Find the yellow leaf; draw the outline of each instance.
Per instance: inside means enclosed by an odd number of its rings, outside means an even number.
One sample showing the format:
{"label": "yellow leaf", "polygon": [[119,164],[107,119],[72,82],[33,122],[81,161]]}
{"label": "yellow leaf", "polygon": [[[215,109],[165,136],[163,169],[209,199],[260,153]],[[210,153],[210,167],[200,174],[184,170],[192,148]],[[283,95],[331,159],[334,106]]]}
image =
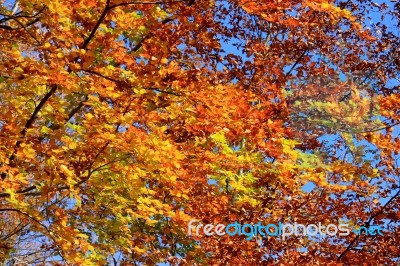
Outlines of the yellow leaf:
{"label": "yellow leaf", "polygon": [[31,147],[29,146],[25,146],[23,150],[24,154],[26,157],[26,158],[30,159],[34,159],[36,154],[35,150]]}
{"label": "yellow leaf", "polygon": [[325,2],[321,4],[321,8],[328,10],[329,9],[332,7],[331,4],[330,4],[326,2]]}
{"label": "yellow leaf", "polygon": [[88,235],[81,233],[76,235],[78,236],[76,237],[80,237],[85,239],[89,238]]}
{"label": "yellow leaf", "polygon": [[68,144],[68,148],[71,149],[76,149],[77,148],[77,144],[72,142]]}
{"label": "yellow leaf", "polygon": [[63,165],[60,166],[60,167],[63,172],[69,177],[73,176],[73,172],[69,169],[68,168],[67,166]]}
{"label": "yellow leaf", "polygon": [[144,249],[142,249],[136,246],[132,249],[135,251],[139,254],[142,254],[146,252],[146,250]]}
{"label": "yellow leaf", "polygon": [[94,116],[90,113],[87,113],[86,116],[87,120],[91,120]]}

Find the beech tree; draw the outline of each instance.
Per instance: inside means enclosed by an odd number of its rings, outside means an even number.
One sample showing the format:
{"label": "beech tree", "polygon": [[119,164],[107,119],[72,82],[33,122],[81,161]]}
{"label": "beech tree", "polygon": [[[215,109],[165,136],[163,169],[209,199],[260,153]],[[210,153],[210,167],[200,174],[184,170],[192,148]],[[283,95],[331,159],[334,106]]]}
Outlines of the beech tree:
{"label": "beech tree", "polygon": [[[154,265],[161,262],[177,265],[255,265],[259,263],[301,265],[359,265],[366,262],[392,265],[400,260],[399,219],[400,180],[398,167],[400,103],[399,89],[400,43],[398,34],[400,6],[396,1],[377,3],[367,0],[339,1],[196,0],[144,1],[106,0],[71,1],[57,0],[18,0],[14,2],[0,0],[0,259],[6,265],[46,264],[65,265]],[[384,235],[359,235],[315,237],[303,236],[254,238],[247,241],[245,236],[188,235],[188,223],[193,219],[203,223],[267,223],[338,224],[344,221],[355,228],[379,225],[384,228]],[[369,26],[369,21],[378,17],[381,21]]]}

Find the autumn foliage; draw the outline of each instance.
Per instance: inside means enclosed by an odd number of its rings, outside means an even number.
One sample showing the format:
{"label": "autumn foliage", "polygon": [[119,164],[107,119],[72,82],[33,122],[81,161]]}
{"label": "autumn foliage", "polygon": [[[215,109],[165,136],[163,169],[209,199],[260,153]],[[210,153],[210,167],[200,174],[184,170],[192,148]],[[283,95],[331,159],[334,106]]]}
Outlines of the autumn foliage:
{"label": "autumn foliage", "polygon": [[[359,265],[366,263],[393,265],[400,260],[400,180],[398,167],[400,110],[399,77],[399,2],[376,3],[371,1],[243,0],[173,0],[169,1],[77,0],[0,0],[0,261],[14,265],[56,264],[67,265],[151,265],[163,262],[173,265]],[[317,238],[293,236],[285,240],[272,237],[246,240],[244,236],[188,236],[187,225],[192,218],[205,223],[270,223],[285,222],[309,224],[346,222],[354,227],[380,225],[384,228],[384,235]],[[381,22],[368,26],[372,12]]]}

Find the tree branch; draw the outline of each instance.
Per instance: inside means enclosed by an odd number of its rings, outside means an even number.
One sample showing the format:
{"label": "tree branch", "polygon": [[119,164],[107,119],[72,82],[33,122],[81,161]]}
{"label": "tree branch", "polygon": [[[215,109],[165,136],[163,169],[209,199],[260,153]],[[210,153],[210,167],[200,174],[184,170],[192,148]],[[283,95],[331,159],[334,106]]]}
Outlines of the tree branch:
{"label": "tree branch", "polygon": [[[370,217],[367,222],[365,222],[363,226],[368,227],[370,226],[370,224],[374,218],[381,214],[382,214],[383,210],[393,201],[400,195],[400,188],[397,193],[391,197],[387,203],[375,214]],[[353,239],[347,247],[340,255],[338,258],[338,261],[340,261],[348,251],[352,249],[353,244],[358,240],[361,234],[359,234]]]}
{"label": "tree branch", "polygon": [[285,81],[287,78],[291,73],[304,57],[307,53],[308,51],[308,47],[306,47],[306,48],[296,61],[289,71],[285,74]]}
{"label": "tree branch", "polygon": [[101,24],[105,18],[107,14],[110,9],[110,0],[107,0],[106,5],[96,24],[92,30],[88,37],[84,42],[81,47],[82,49],[86,49],[88,45],[93,38],[96,32]]}
{"label": "tree branch", "polygon": [[46,9],[46,6],[43,7],[43,8],[36,13],[32,15],[14,15],[14,13],[11,14],[13,15],[0,14],[0,15],[6,17],[2,19],[0,19],[0,23],[3,23],[8,21],[9,20],[21,18],[35,18],[40,14]]}
{"label": "tree branch", "polygon": [[184,2],[184,0],[176,0],[174,1],[162,1],[144,2],[129,2],[116,4],[111,6],[110,9],[123,6],[134,5],[145,5],[150,4],[148,5],[159,4],[164,4],[175,3]]}
{"label": "tree branch", "polygon": [[[105,79],[113,82],[117,84],[117,85],[132,86],[127,81],[119,80],[109,77],[95,71],[91,70],[82,70],[88,73],[93,74]],[[144,88],[142,89],[157,91],[163,93],[169,94],[177,96],[182,96],[184,95],[175,92],[163,90],[158,88],[151,87],[149,88]]]}
{"label": "tree branch", "polygon": [[[153,34],[149,33],[137,43],[132,50],[133,52],[137,52],[142,46],[145,40],[146,40],[151,37],[151,35]],[[170,18],[166,18],[161,22],[163,25],[168,23],[172,21],[173,21],[174,17],[168,17]],[[192,6],[194,4],[195,0],[190,0],[187,5],[188,6]],[[182,2],[180,1],[175,1],[178,2]]]}
{"label": "tree branch", "polygon": [[28,218],[36,223],[46,230],[45,231],[48,233],[49,238],[53,241],[59,254],[59,256],[60,256],[64,259],[63,253],[56,243],[57,243],[56,239],[54,238],[54,234],[47,226],[42,223],[37,219],[29,214],[17,209],[9,208],[2,208],[4,209],[0,209],[0,212],[8,212],[6,211],[16,212]]}
{"label": "tree branch", "polygon": [[[26,133],[27,129],[29,129],[32,125],[37,117],[37,115],[49,99],[56,91],[58,86],[56,85],[52,85],[51,90],[44,96],[40,102],[36,107],[33,112],[31,116],[27,121],[24,126],[24,127],[21,132],[22,137],[24,137]],[[21,140],[18,140],[15,145],[14,147],[14,151],[10,157],[9,158],[9,165],[11,165],[15,158],[15,155],[22,142]],[[2,172],[4,173],[1,173],[1,178],[4,180],[6,177],[6,173]]]}

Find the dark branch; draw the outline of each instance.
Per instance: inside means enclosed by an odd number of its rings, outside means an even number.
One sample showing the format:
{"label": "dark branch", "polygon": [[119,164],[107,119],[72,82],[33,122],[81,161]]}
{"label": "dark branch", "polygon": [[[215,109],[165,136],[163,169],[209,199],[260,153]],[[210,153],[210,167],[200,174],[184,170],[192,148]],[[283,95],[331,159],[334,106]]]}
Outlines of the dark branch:
{"label": "dark branch", "polygon": [[296,61],[289,71],[285,74],[285,81],[286,79],[292,72],[295,68],[297,66],[307,53],[308,51],[308,47],[307,47]]}
{"label": "dark branch", "polygon": [[105,79],[113,82],[117,84],[121,84],[122,82],[113,78],[106,76],[98,72],[91,70],[82,70],[88,73],[96,75]]}
{"label": "dark branch", "polygon": [[34,111],[31,116],[25,124],[24,128],[21,133],[24,136],[26,132],[27,129],[31,127],[36,118],[37,115],[51,96],[55,93],[57,89],[57,85],[52,85],[51,90],[44,96],[40,102],[36,107],[34,110]]}
{"label": "dark branch", "polygon": [[[51,90],[44,96],[40,102],[36,107],[33,112],[31,116],[27,121],[24,126],[24,127],[21,132],[21,136],[24,137],[26,133],[27,129],[29,129],[32,125],[37,117],[37,115],[51,96],[55,93],[57,89],[57,85],[52,85]],[[14,151],[10,157],[9,158],[10,165],[14,161],[17,150],[23,141],[19,140],[18,140],[15,145],[14,147]],[[4,180],[6,177],[6,173],[3,172],[0,177]]]}
{"label": "dark branch", "polygon": [[156,88],[150,88],[151,90],[163,93],[170,94],[176,96],[183,96],[182,94],[174,93],[176,92],[167,91]]}
{"label": "dark branch", "polygon": [[[118,85],[121,85],[131,87],[131,86],[127,81],[123,81],[112,78],[104,75],[95,71],[91,70],[82,70],[88,73],[93,74],[105,79],[113,82]],[[183,96],[183,95],[172,91],[168,91],[157,88],[150,87],[152,88],[144,88],[142,89],[157,91],[163,93],[169,94],[177,96]]]}
{"label": "dark branch", "polygon": [[[106,6],[105,7],[100,17],[88,37],[84,42],[81,48],[86,49],[88,45],[93,38],[96,32],[101,24],[104,20],[108,12],[113,9],[119,7],[131,5],[136,5],[153,4],[151,5],[158,4],[163,4],[172,3],[183,2],[183,0],[169,1],[164,2],[164,1],[143,2],[129,2],[117,4],[111,6],[110,4],[110,0],[107,0]],[[172,18],[167,18],[162,21],[163,24],[172,21]],[[138,48],[132,50],[136,51],[140,48],[141,44],[140,46],[137,45]],[[191,4],[195,1],[190,1]],[[142,43],[146,37],[141,41]]]}
{"label": "dark branch", "polygon": [[86,49],[88,45],[93,38],[96,32],[101,24],[105,18],[107,14],[110,9],[110,0],[107,0],[106,5],[96,24],[92,30],[88,37],[84,42],[81,47],[82,49]]}
{"label": "dark branch", "polygon": [[16,13],[18,14],[12,15],[0,14],[0,15],[6,17],[2,19],[0,19],[0,23],[3,23],[9,20],[21,18],[34,18],[36,17],[43,12],[46,8],[46,6],[43,7],[43,8],[36,13],[32,15],[19,15],[23,12]]}
{"label": "dark branch", "polygon": [[[133,52],[137,52],[142,46],[145,40],[146,40],[152,36],[151,32],[150,34],[149,32],[147,35],[138,42],[132,50]],[[168,23],[172,21],[173,21],[174,17],[170,17],[165,19],[161,22],[163,25]],[[187,5],[188,6],[192,6],[194,4],[195,0],[190,0]],[[177,2],[182,2],[180,1],[174,1]],[[165,1],[164,3],[166,3]]]}
{"label": "dark branch", "polygon": [[[363,226],[368,227],[370,226],[370,224],[374,218],[381,214],[382,214],[383,210],[393,201],[400,195],[400,188],[397,193],[390,198],[388,202],[376,213],[369,218],[367,222],[365,222]],[[338,258],[338,261],[340,261],[348,251],[352,249],[353,244],[358,240],[361,234],[359,234],[353,239],[347,247],[340,255]]]}
{"label": "dark branch", "polygon": [[85,99],[80,102],[79,103],[76,107],[72,109],[68,115],[68,117],[67,121],[71,120],[71,119],[83,106],[86,101],[87,101],[88,97],[86,96],[85,95]]}
{"label": "dark branch", "polygon": [[2,208],[4,209],[0,209],[0,212],[16,212],[28,218],[33,221],[37,224],[44,228],[47,233],[49,238],[51,238],[55,245],[58,252],[60,256],[64,259],[63,253],[61,249],[58,247],[57,242],[52,231],[44,224],[34,217],[20,210],[11,208]]}
{"label": "dark branch", "polygon": [[142,2],[129,2],[116,4],[110,7],[110,9],[123,6],[134,5],[145,5],[150,4],[148,5],[159,4],[165,4],[174,3],[185,2],[182,0],[176,0],[174,1],[164,1]]}
{"label": "dark branch", "polygon": [[[15,193],[18,194],[24,194],[31,191],[35,190],[37,187],[35,186],[31,186],[26,188],[25,189],[16,191]],[[8,193],[0,193],[0,198],[9,197],[10,197],[10,194]]]}

